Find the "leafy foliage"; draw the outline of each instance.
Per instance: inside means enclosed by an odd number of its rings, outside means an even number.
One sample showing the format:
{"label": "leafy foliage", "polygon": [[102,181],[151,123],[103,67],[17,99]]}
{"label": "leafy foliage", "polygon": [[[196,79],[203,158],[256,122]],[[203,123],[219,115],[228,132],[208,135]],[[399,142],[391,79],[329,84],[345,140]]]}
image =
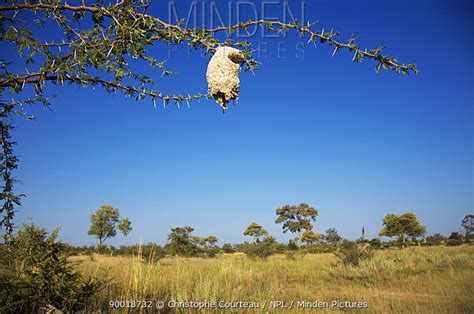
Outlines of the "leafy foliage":
{"label": "leafy foliage", "polygon": [[[16,143],[11,140],[11,136],[10,134],[13,128],[5,119],[7,115],[6,108],[0,108],[0,134],[2,147],[2,151],[0,155],[0,171],[3,184],[0,193],[0,199],[5,201],[0,209],[0,214],[4,216],[0,219],[0,226],[4,226],[6,230],[6,235],[10,235],[13,231],[14,205],[21,205],[21,198],[25,196],[24,194],[15,194],[13,191],[13,186],[16,181],[12,173],[16,169],[18,168],[18,159],[13,152],[13,147]],[[6,240],[9,240],[7,236]]]}
{"label": "leafy foliage", "polygon": [[193,239],[191,234],[195,229],[189,226],[181,227],[172,228],[171,232],[168,236],[168,241],[169,241],[168,245],[169,251],[173,254],[181,256],[191,256],[195,255],[197,251],[197,247]]}
{"label": "leafy foliage", "polygon": [[118,208],[114,208],[110,205],[103,205],[90,217],[91,225],[88,234],[97,237],[99,242],[99,247],[102,247],[105,241],[110,238],[115,237],[118,229],[126,236],[132,229],[130,220],[127,218],[122,218],[120,221],[120,213]]}
{"label": "leafy foliage", "polygon": [[309,240],[310,236],[314,241],[314,236],[309,232],[313,230],[312,221],[316,221],[318,211],[314,208],[305,203],[300,203],[302,204],[292,206],[286,205],[280,208],[276,209],[277,218],[274,223],[283,223],[282,227],[284,234],[288,231],[295,233],[300,233],[297,241],[303,241],[304,231],[307,235]]}
{"label": "leafy foliage", "polygon": [[301,235],[300,240],[308,245],[314,244],[321,240],[321,236],[319,233],[315,232],[312,230],[306,229]]}
{"label": "leafy foliage", "polygon": [[131,225],[131,221],[127,218],[123,218],[117,226],[118,230],[120,230],[126,237],[128,234],[132,229]]}
{"label": "leafy foliage", "polygon": [[188,226],[180,227],[172,228],[171,232],[168,236],[168,244],[164,247],[168,252],[173,255],[184,256],[197,256],[201,254],[211,257],[215,256],[219,252],[219,248],[216,245],[218,241],[217,237],[213,236],[203,237],[205,238],[192,235],[194,228]]}
{"label": "leafy foliage", "polygon": [[68,256],[64,245],[56,240],[59,229],[54,230],[49,236],[46,230],[31,223],[23,226],[6,247],[7,251],[6,265],[10,268],[11,276],[3,278],[0,291],[0,312],[5,313],[9,312],[16,313],[38,312],[43,309],[52,307],[67,312],[86,310],[88,301],[100,287],[100,283],[90,280],[84,280],[78,273],[74,272],[67,260]]}
{"label": "leafy foliage", "polygon": [[383,220],[383,224],[384,228],[380,231],[379,235],[391,237],[396,236],[404,243],[408,235],[414,239],[426,233],[426,228],[420,224],[415,214],[410,212],[408,212],[400,215],[394,214],[389,214],[385,216]]}
{"label": "leafy foliage", "polygon": [[263,238],[268,236],[268,232],[263,228],[263,226],[254,222],[250,224],[244,232],[243,235],[248,236],[250,236],[254,238],[254,242],[256,243],[260,242],[262,237],[264,237]]}
{"label": "leafy foliage", "polygon": [[466,237],[469,237],[473,235],[474,233],[474,216],[473,214],[469,214],[464,217],[461,224],[462,226],[465,230]]}
{"label": "leafy foliage", "polygon": [[328,243],[332,245],[336,246],[339,244],[342,239],[342,237],[340,236],[335,228],[329,228],[331,229],[327,229],[324,236],[324,240]]}
{"label": "leafy foliage", "polygon": [[383,244],[380,238],[373,238],[369,243],[372,248],[380,248],[384,245]]}
{"label": "leafy foliage", "polygon": [[344,264],[349,264],[354,266],[358,266],[361,261],[366,260],[371,260],[374,256],[374,252],[367,246],[361,246],[356,243],[352,241],[344,240],[341,245],[338,252],[336,253],[341,259]]}
{"label": "leafy foliage", "polygon": [[235,248],[229,243],[225,243],[222,247],[222,251],[225,253],[233,253],[235,252]]}
{"label": "leafy foliage", "polygon": [[263,241],[251,243],[244,243],[241,248],[244,253],[249,257],[253,259],[256,258],[260,258],[264,259],[276,253],[276,249],[278,244],[274,237],[265,237]]}

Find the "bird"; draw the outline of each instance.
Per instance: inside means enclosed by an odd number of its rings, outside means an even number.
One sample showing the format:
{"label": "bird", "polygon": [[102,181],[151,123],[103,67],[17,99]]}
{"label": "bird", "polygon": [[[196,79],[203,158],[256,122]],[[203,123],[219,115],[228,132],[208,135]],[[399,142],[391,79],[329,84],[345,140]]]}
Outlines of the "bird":
{"label": "bird", "polygon": [[234,100],[234,101],[238,100],[240,88],[240,81],[239,77],[241,69],[241,65],[245,60],[242,51],[232,47],[226,46],[219,46],[216,50],[208,64],[206,75],[209,95],[212,96],[219,105],[224,111],[228,108],[229,101]]}

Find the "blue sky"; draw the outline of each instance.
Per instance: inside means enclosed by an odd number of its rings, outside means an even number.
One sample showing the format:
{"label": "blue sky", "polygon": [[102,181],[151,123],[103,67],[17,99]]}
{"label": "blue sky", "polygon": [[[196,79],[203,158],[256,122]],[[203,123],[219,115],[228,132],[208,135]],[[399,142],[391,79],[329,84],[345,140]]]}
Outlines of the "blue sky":
{"label": "blue sky", "polygon": [[[217,104],[209,100],[191,103],[191,108],[153,107],[150,101],[139,102],[98,89],[54,88],[53,112],[40,108],[32,108],[36,121],[16,121],[15,137],[22,167],[16,173],[21,182],[16,191],[28,194],[16,217],[16,224],[27,222],[29,217],[48,230],[61,225],[60,239],[77,245],[94,244],[95,239],[87,235],[90,215],[102,204],[111,204],[132,220],[133,230],[127,238],[120,236],[109,242],[114,245],[154,241],[163,244],[171,227],[192,225],[197,235],[216,235],[222,243],[244,241],[242,232],[251,221],[259,222],[281,241],[289,239],[274,222],[276,207],[306,202],[320,210],[315,229],[321,232],[333,226],[346,238],[357,238],[363,225],[369,238],[376,236],[386,213],[414,211],[430,233],[458,231],[463,215],[473,211],[473,110],[472,17],[473,5],[466,1],[398,1],[386,6],[377,1],[306,1],[306,19],[319,21],[316,27],[340,31],[342,40],[358,34],[361,47],[374,48],[381,44],[387,45],[386,54],[396,56],[401,62],[417,64],[421,72],[407,77],[386,71],[376,75],[373,62],[366,60],[360,64],[351,62],[352,55],[342,50],[333,58],[330,46],[304,46],[304,59],[296,48],[307,41],[291,34],[286,38],[267,39],[257,35],[252,41],[268,43],[268,56],[261,55],[262,67],[254,75],[242,72],[240,102],[223,114]],[[159,60],[167,59],[167,66],[181,74],[166,79],[139,64],[137,70],[153,75],[164,92],[192,94],[206,91],[205,73],[208,59],[183,47],[168,56],[167,47],[158,45],[153,52]],[[149,12],[166,19],[168,2],[156,2]],[[191,1],[180,1],[176,6],[180,15],[187,14]],[[282,16],[282,5],[274,5],[266,17]],[[301,13],[299,0],[289,4],[296,15]],[[225,17],[227,3],[218,1],[218,6]]]}

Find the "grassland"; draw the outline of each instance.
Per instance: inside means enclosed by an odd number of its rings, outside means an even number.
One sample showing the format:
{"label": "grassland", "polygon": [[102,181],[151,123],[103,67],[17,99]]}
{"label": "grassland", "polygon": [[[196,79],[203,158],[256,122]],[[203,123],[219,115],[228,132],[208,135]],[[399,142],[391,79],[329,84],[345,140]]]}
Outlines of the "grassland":
{"label": "grassland", "polygon": [[[71,258],[77,270],[84,274],[107,281],[98,295],[98,303],[107,308],[108,300],[163,300],[167,302],[171,300],[182,301],[228,301],[239,300],[267,302],[265,312],[277,311],[269,308],[269,301],[274,300],[295,301],[329,301],[336,300],[368,302],[367,312],[391,313],[474,313],[474,245],[455,247],[414,247],[401,250],[388,250],[378,251],[372,260],[364,261],[358,266],[342,265],[334,254],[315,254],[297,255],[291,258],[284,255],[276,255],[264,260],[253,260],[240,253],[220,255],[216,258],[180,258],[176,257],[164,258],[155,262],[143,260],[139,256],[129,257],[99,256],[78,256]],[[293,308],[294,312],[302,310]],[[286,309],[279,312],[290,311]]]}

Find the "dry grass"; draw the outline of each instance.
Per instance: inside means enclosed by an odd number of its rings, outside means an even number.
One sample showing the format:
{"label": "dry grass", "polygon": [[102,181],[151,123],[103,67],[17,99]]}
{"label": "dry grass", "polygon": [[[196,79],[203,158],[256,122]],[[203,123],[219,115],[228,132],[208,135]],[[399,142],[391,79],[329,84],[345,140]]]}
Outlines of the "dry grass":
{"label": "dry grass", "polygon": [[84,256],[72,258],[81,273],[108,280],[99,296],[105,307],[109,300],[150,300],[205,301],[238,300],[259,301],[284,300],[289,302],[293,300],[322,301],[342,300],[353,301],[368,301],[368,312],[463,313],[474,313],[474,245],[460,247],[445,247],[411,248],[403,250],[388,250],[378,252],[373,260],[363,262],[359,267],[341,265],[333,254],[310,254],[290,259],[282,255],[273,256],[265,260],[252,260],[241,254],[221,255],[217,258],[165,258],[156,262],[144,261],[137,257]]}

